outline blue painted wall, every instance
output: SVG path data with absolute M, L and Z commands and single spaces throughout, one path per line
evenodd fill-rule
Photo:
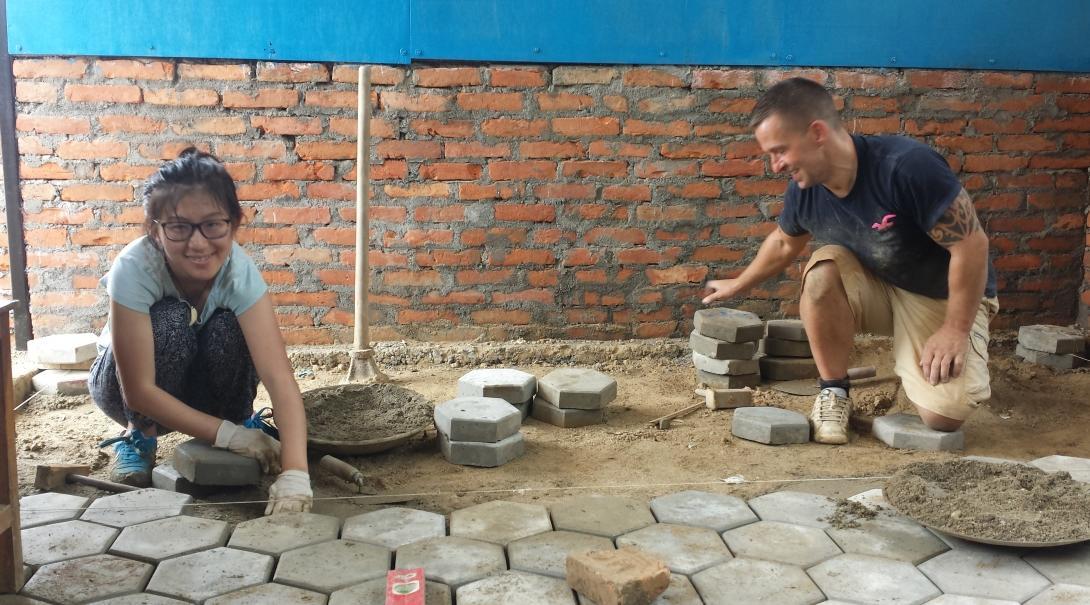
M 1044 4 L 1027 0 L 920 0 L 896 2 L 881 0 L 327 0 L 8 0 L 9 50 L 14 55 L 74 55 L 174 57 L 392 63 L 426 60 L 570 63 L 594 63 L 969 68 L 1090 72 L 1090 3 L 1085 0 L 1054 0 Z

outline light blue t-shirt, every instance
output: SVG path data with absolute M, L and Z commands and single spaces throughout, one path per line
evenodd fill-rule
M 170 297 L 183 299 L 172 280 L 163 254 L 147 237 L 143 236 L 127 245 L 115 259 L 110 270 L 100 281 L 112 300 L 125 307 L 147 315 L 152 305 L 161 300 Z M 267 287 L 255 264 L 237 242 L 232 242 L 231 252 L 228 259 L 218 272 L 198 320 L 198 325 L 203 325 L 217 309 L 224 308 L 232 311 L 239 317 L 265 294 Z M 98 340 L 98 348 L 101 353 L 111 342 L 109 320 Z

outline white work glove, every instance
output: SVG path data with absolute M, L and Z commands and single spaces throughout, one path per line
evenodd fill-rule
M 256 459 L 259 463 L 264 473 L 278 474 L 280 470 L 280 442 L 258 429 L 252 429 L 239 426 L 227 420 L 223 420 L 217 432 L 214 444 L 217 448 L 225 449 L 237 454 Z
M 281 473 L 277 479 L 271 486 L 269 490 L 269 500 L 265 511 L 266 515 L 284 512 L 310 512 L 312 504 L 313 495 L 308 472 L 296 470 L 288 470 Z

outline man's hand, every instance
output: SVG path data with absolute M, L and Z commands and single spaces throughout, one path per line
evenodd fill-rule
M 708 304 L 717 300 L 729 299 L 737 295 L 735 284 L 735 280 L 727 279 L 721 280 L 714 280 L 708 281 L 705 285 L 705 289 L 713 291 L 707 295 L 702 299 L 702 304 Z
M 313 496 L 308 473 L 298 470 L 287 470 L 280 474 L 269 490 L 269 501 L 265 511 L 266 515 L 284 512 L 310 512 L 312 504 Z
M 930 384 L 935 385 L 946 382 L 961 375 L 964 368 L 969 344 L 969 334 L 956 329 L 943 326 L 927 340 L 921 352 L 920 365 L 923 374 Z
M 223 420 L 218 430 L 214 444 L 217 448 L 226 449 L 237 454 L 256 459 L 260 464 L 263 472 L 275 474 L 280 473 L 280 442 L 258 429 L 250 429 L 236 425 L 227 420 Z

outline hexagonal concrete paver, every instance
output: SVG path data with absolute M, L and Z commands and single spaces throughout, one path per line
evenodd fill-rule
M 1047 472 L 1067 471 L 1074 480 L 1085 482 L 1090 482 L 1090 458 L 1085 458 L 1057 455 L 1053 455 L 1032 460 L 1029 464 Z
M 455 597 L 459 605 L 496 605 L 506 603 L 525 605 L 576 605 L 575 594 L 564 580 L 520 571 L 506 571 L 462 586 L 457 589 Z
M 1024 561 L 999 549 L 971 548 L 956 548 L 919 564 L 919 569 L 944 592 L 991 598 L 1025 601 L 1049 585 L 1049 581 Z
M 892 510 L 891 506 L 885 498 L 882 488 L 874 488 L 857 494 L 847 498 L 847 500 L 860 503 L 870 509 L 880 512 Z
M 732 435 L 748 440 L 771 445 L 795 444 L 809 442 L 810 427 L 806 416 L 794 411 L 773 407 L 742 407 L 735 410 L 731 423 Z
M 101 601 L 96 601 L 91 605 L 185 605 L 187 602 L 159 595 L 147 593 L 140 593 L 111 598 Z M 0 605 L 4 602 L 0 600 Z
M 490 575 L 508 569 L 502 546 L 464 538 L 448 536 L 416 542 L 398 549 L 395 558 L 395 567 L 402 569 L 423 567 L 426 576 L 455 588 Z
M 582 409 L 589 410 L 600 409 L 617 397 L 617 384 L 616 380 L 596 370 L 585 368 L 560 368 L 549 373 L 538 381 L 537 395 L 561 409 Z
M 106 552 L 118 534 L 117 529 L 83 521 L 73 520 L 27 529 L 21 532 L 24 563 L 31 565 L 42 565 Z
M 1090 588 L 1083 586 L 1067 584 L 1060 584 L 1051 586 L 1033 598 L 1026 602 L 1026 605 L 1067 605 L 1081 603 L 1090 603 Z
M 694 314 L 694 327 L 698 333 L 707 337 L 734 343 L 755 341 L 760 339 L 764 334 L 765 329 L 764 322 L 754 313 L 742 310 L 723 307 L 698 309 Z
M 55 603 L 84 603 L 137 592 L 143 589 L 153 571 L 153 565 L 106 554 L 100 554 L 46 565 L 37 570 L 21 591 L 23 595 Z
M 865 555 L 846 554 L 826 561 L 808 570 L 810 576 L 828 598 L 892 605 L 920 605 L 943 593 L 910 563 Z
M 760 520 L 742 499 L 734 496 L 690 490 L 658 497 L 651 500 L 650 506 L 658 522 L 705 527 L 721 532 Z
M 434 421 L 438 430 L 453 441 L 495 443 L 512 436 L 519 431 L 522 419 L 521 412 L 510 403 L 502 399 L 494 397 L 463 396 L 442 402 L 434 407 Z
M 25 529 L 56 522 L 77 519 L 81 514 L 91 498 L 53 492 L 47 492 L 23 497 L 19 500 L 20 526 Z
M 368 605 L 373 604 L 380 605 L 385 603 L 386 579 L 376 579 L 334 592 L 329 597 L 328 605 Z M 451 591 L 449 587 L 442 583 L 427 581 L 425 589 L 425 605 L 451 605 L 452 601 Z
M 941 595 L 935 599 L 928 601 L 926 605 L 1019 605 L 1017 601 L 1000 600 L 983 598 L 954 595 Z
M 671 574 L 670 583 L 665 591 L 654 600 L 650 605 L 703 605 L 703 601 L 687 576 L 680 574 Z M 579 593 L 576 593 L 579 605 L 596 605 L 596 603 Z
M 317 543 L 337 539 L 340 523 L 339 518 L 311 513 L 279 513 L 272 515 L 242 522 L 236 526 L 228 543 L 229 547 L 247 550 L 274 555 L 278 555 L 290 550 Z
M 667 565 L 672 572 L 686 575 L 690 575 L 727 560 L 733 556 L 715 530 L 690 526 L 658 523 L 621 536 L 616 539 L 617 547 L 634 546 L 650 554 Z
M 932 533 L 917 523 L 900 519 L 880 516 L 872 519 L 860 520 L 857 528 L 831 528 L 826 530 L 828 534 L 845 553 L 878 556 L 900 561 L 917 564 L 948 550 L 947 546 Z
M 153 563 L 172 557 L 225 545 L 231 527 L 225 522 L 217 520 L 193 517 L 183 515 L 127 527 L 121 533 L 110 548 L 110 553 Z M 170 539 L 163 538 L 168 535 Z
M 516 540 L 552 530 L 552 525 L 548 511 L 545 506 L 502 501 L 494 501 L 461 509 L 451 513 L 450 535 L 506 545 Z
M 282 554 L 273 577 L 274 581 L 306 589 L 327 593 L 375 578 L 385 577 L 391 562 L 391 551 L 383 547 L 365 543 L 342 540 L 334 540 L 296 549 Z
M 780 563 L 751 559 L 737 558 L 697 573 L 691 579 L 706 605 L 732 605 L 742 603 L 749 605 L 813 605 L 825 599 L 819 589 L 801 568 Z
M 748 505 L 758 516 L 761 520 L 770 521 L 778 521 L 826 529 L 832 525 L 826 520 L 831 518 L 835 512 L 837 505 L 835 501 L 827 497 L 803 492 L 789 491 L 780 491 L 759 496 L 748 501 Z
M 609 538 L 568 531 L 550 531 L 512 542 L 507 547 L 510 568 L 560 578 L 566 578 L 566 557 L 571 553 L 614 548 L 614 544 Z
M 787 523 L 768 521 L 763 521 L 724 532 L 723 538 L 730 549 L 736 556 L 780 562 L 805 567 L 809 567 L 827 559 L 841 554 L 841 550 L 824 531 L 816 528 Z
M 549 506 L 554 528 L 603 536 L 613 539 L 621 535 L 652 524 L 655 520 L 646 504 L 633 499 L 615 496 L 585 495 L 565 498 Z
M 1024 560 L 1052 582 L 1058 584 L 1072 584 L 1090 586 L 1090 543 L 1082 543 L 1064 547 L 1044 549 L 1037 549 L 1023 556 Z
M 328 597 L 324 594 L 295 587 L 272 583 L 268 583 L 250 587 L 213 598 L 205 601 L 203 605 L 266 605 L 274 603 L 278 605 L 324 605 L 327 601 Z
M 931 429 L 925 425 L 918 415 L 899 413 L 879 417 L 874 420 L 872 428 L 873 436 L 892 448 L 931 451 L 957 451 L 964 448 L 964 433 L 961 429 L 950 432 L 939 431 Z
M 444 515 L 402 507 L 391 507 L 350 517 L 345 520 L 341 535 L 343 539 L 377 544 L 393 550 L 416 541 L 446 535 L 446 521 Z
M 494 369 L 478 369 L 470 371 L 459 378 L 457 386 L 457 395 L 501 398 L 514 405 L 523 403 L 532 398 L 536 390 L 537 380 L 534 375 L 515 369 L 498 368 Z
M 99 498 L 89 505 L 81 517 L 82 520 L 120 528 L 155 520 L 180 515 L 185 505 L 192 501 L 192 496 L 151 488 L 138 490 Z
M 148 591 L 186 600 L 199 602 L 220 595 L 268 582 L 274 563 L 272 556 L 224 547 L 212 549 L 162 561 L 159 565 L 147 586 Z

